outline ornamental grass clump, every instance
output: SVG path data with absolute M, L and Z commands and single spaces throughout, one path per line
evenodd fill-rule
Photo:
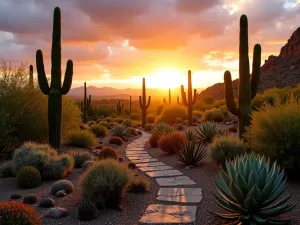
M 216 178 L 216 182 L 218 189 L 217 194 L 215 195 L 218 205 L 229 212 L 228 214 L 224 213 L 210 212 L 213 214 L 223 219 L 232 221 L 232 224 L 249 225 L 272 224 L 276 225 L 287 224 L 291 221 L 287 220 L 281 220 L 278 218 L 273 218 L 278 216 L 294 209 L 297 203 L 288 203 L 288 200 L 292 197 L 292 193 L 276 202 L 286 188 L 287 179 L 285 176 L 284 171 L 280 169 L 276 162 L 272 164 L 267 158 L 256 156 L 253 152 L 250 156 L 246 154 L 236 158 L 232 161 L 226 161 L 226 172 L 221 168 Z
M 212 122 L 205 122 L 199 125 L 197 131 L 196 129 L 196 134 L 197 140 L 198 142 L 207 144 L 212 143 L 214 138 L 219 134 L 220 134 L 219 126 L 216 123 Z

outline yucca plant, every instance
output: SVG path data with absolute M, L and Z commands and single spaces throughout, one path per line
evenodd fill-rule
M 187 131 L 186 133 L 185 131 L 186 141 L 182 143 L 181 144 L 176 150 L 177 158 L 178 162 L 179 161 L 185 166 L 195 166 L 204 158 L 206 154 L 206 150 L 205 146 L 201 143 L 197 143 L 195 139 L 194 138 L 194 133 L 191 131 Z
M 217 195 L 215 195 L 218 205 L 231 213 L 227 214 L 212 212 L 211 213 L 224 219 L 234 221 L 232 224 L 247 225 L 255 225 L 266 224 L 279 225 L 288 224 L 290 220 L 284 220 L 274 219 L 271 217 L 276 217 L 282 214 L 290 211 L 295 207 L 297 203 L 286 203 L 291 198 L 292 194 L 285 197 L 276 203 L 275 202 L 282 194 L 286 186 L 287 178 L 284 178 L 284 171 L 278 166 L 276 162 L 272 164 L 263 157 L 259 157 L 252 153 L 251 155 L 247 155 L 241 156 L 230 162 L 226 162 L 227 173 L 222 168 L 219 172 L 216 179 L 216 183 L 218 187 Z
M 117 126 L 113 126 L 115 127 L 111 128 L 110 133 L 112 136 L 116 136 L 121 138 L 123 139 L 127 137 L 128 135 L 129 137 L 129 133 L 127 127 L 123 125 L 119 125 Z
M 207 144 L 212 143 L 213 140 L 216 135 L 220 134 L 219 126 L 216 123 L 207 121 L 199 125 L 197 131 L 196 129 L 196 133 L 197 141 L 203 143 Z
M 153 133 L 157 133 L 161 135 L 168 134 L 175 130 L 174 127 L 171 126 L 165 123 L 160 123 L 158 124 L 157 124 L 153 130 Z

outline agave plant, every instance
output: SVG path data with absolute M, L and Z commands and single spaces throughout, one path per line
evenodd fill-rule
M 122 124 L 123 125 L 127 127 L 132 127 L 134 124 L 133 120 L 129 119 L 125 120 L 124 120 Z
M 154 129 L 153 128 L 153 133 L 157 133 L 161 135 L 167 134 L 170 133 L 175 130 L 174 127 L 171 126 L 165 123 L 159 123 L 159 125 L 158 123 Z
M 220 131 L 218 126 L 216 123 L 207 121 L 198 126 L 198 128 L 196 131 L 197 134 L 196 135 L 199 142 L 209 144 L 207 143 L 212 143 L 213 139 L 215 136 L 220 134 Z
M 230 212 L 229 214 L 210 212 L 213 214 L 224 219 L 235 221 L 231 224 L 248 225 L 255 225 L 266 224 L 279 225 L 288 224 L 290 220 L 281 220 L 271 218 L 290 211 L 295 207 L 297 203 L 286 203 L 291 198 L 292 194 L 285 197 L 276 203 L 275 202 L 282 194 L 286 186 L 286 182 L 287 178 L 284 178 L 284 171 L 277 166 L 276 162 L 272 164 L 263 157 L 259 157 L 252 153 L 251 155 L 247 155 L 241 156 L 230 162 L 226 162 L 227 173 L 222 168 L 217 175 L 216 183 L 219 188 L 215 196 L 217 200 L 217 204 L 224 209 Z
M 186 140 L 184 143 L 180 144 L 180 146 L 176 149 L 177 159 L 179 161 L 185 166 L 195 166 L 204 158 L 206 154 L 206 150 L 205 146 L 201 143 L 197 143 L 194 138 L 194 133 L 191 131 L 187 131 L 186 133 L 185 131 Z
M 122 125 L 118 125 L 113 127 L 112 127 L 110 131 L 110 133 L 112 136 L 116 136 L 121 138 L 123 139 L 130 135 L 129 132 L 129 131 L 126 126 Z

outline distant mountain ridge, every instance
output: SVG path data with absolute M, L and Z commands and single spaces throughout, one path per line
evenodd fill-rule
M 300 26 L 292 35 L 284 46 L 282 47 L 278 56 L 270 55 L 261 68 L 261 74 L 259 87 L 258 91 L 261 93 L 265 90 L 276 87 L 278 88 L 289 87 L 294 87 L 300 83 Z M 199 98 L 201 98 L 210 95 L 217 99 L 224 99 L 224 83 L 218 83 L 204 90 L 200 93 Z M 239 79 L 233 81 L 234 96 L 237 96 Z

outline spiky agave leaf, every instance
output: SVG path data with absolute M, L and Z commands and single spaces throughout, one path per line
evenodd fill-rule
M 275 202 L 281 195 L 285 189 L 287 178 L 284 178 L 284 172 L 276 163 L 272 163 L 264 157 L 260 157 L 253 154 L 236 157 L 233 161 L 228 161 L 225 163 L 227 172 L 222 169 L 218 172 L 216 179 L 218 190 L 216 196 L 214 193 L 218 205 L 230 213 L 229 214 L 225 214 L 214 212 L 211 213 L 223 219 L 236 221 L 230 224 L 238 224 L 242 225 L 249 224 L 257 225 L 264 224 L 271 224 L 275 225 L 288 224 L 289 220 L 282 220 L 272 219 L 272 218 L 288 212 L 295 208 L 298 202 L 294 203 L 287 203 L 293 194 L 288 195 L 276 203 Z

